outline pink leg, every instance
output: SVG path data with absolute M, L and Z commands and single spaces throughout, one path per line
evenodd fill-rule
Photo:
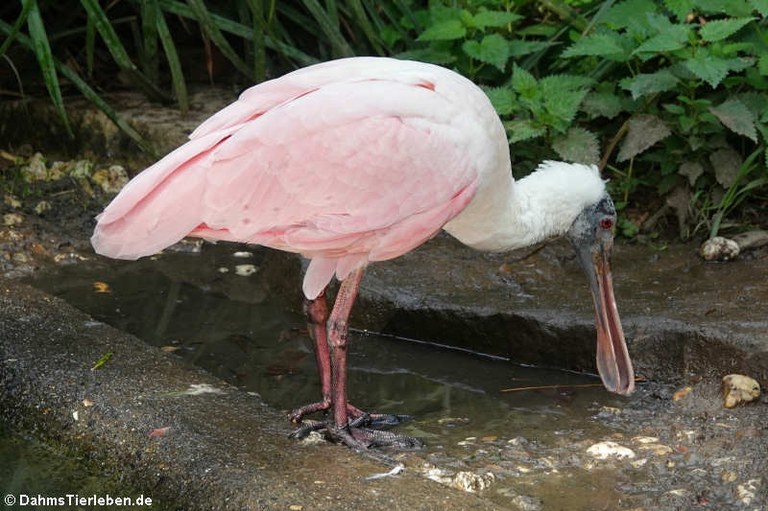
M 332 358 L 332 399 L 334 423 L 338 429 L 346 428 L 348 424 L 347 381 L 347 354 L 348 320 L 352 307 L 357 296 L 364 269 L 360 268 L 354 271 L 341 283 L 334 306 L 329 318 L 328 332 Z
M 321 401 L 305 405 L 292 411 L 290 416 L 291 422 L 300 423 L 305 415 L 330 409 L 332 400 L 331 363 L 327 332 L 327 326 L 329 314 L 325 290 L 314 300 L 306 300 L 304 308 L 308 322 L 308 328 L 313 344 L 321 387 Z M 349 417 L 356 418 L 366 414 L 362 410 L 348 403 L 347 406 Z
M 314 349 L 321 386 L 321 401 L 300 407 L 292 412 L 290 417 L 292 422 L 296 423 L 301 422 L 304 415 L 329 409 L 331 402 L 331 369 L 330 354 L 327 339 L 327 322 L 329 314 L 324 290 L 315 300 L 306 300 L 304 308 L 308 321 L 308 329 L 314 345 Z
M 313 340 L 321 386 L 322 401 L 303 406 L 293 411 L 290 416 L 293 423 L 302 423 L 290 436 L 301 439 L 312 431 L 326 429 L 333 438 L 355 449 L 365 449 L 372 445 L 387 445 L 408 449 L 421 446 L 421 442 L 413 437 L 367 428 L 374 427 L 386 427 L 398 424 L 409 417 L 401 415 L 367 414 L 347 402 L 347 381 L 348 319 L 358 292 L 364 269 L 353 271 L 341 284 L 330 316 L 324 292 L 314 300 L 307 301 L 305 305 L 310 333 Z M 303 420 L 304 415 L 325 410 L 332 412 L 329 422 Z

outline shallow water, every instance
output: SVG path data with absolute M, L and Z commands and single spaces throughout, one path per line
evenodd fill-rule
M 349 380 L 350 400 L 364 410 L 412 415 L 414 419 L 396 430 L 423 439 L 428 446 L 415 455 L 434 468 L 432 475 L 446 482 L 458 472 L 494 473 L 493 486 L 483 494 L 502 504 L 524 493 L 547 503 L 547 509 L 589 509 L 620 500 L 615 476 L 580 470 L 581 460 L 555 459 L 575 442 L 610 436 L 617 428 L 600 417 L 600 410 L 621 405 L 622 400 L 605 392 L 596 377 L 520 366 L 501 359 L 356 331 L 350 337 Z M 203 367 L 244 390 L 257 392 L 273 407 L 286 410 L 318 399 L 319 391 L 314 360 L 303 316 L 289 310 L 298 308 L 275 297 L 264 281 L 260 256 L 235 258 L 231 246 L 206 247 L 202 254 L 168 254 L 156 259 L 133 262 L 96 261 L 59 268 L 55 273 L 39 274 L 32 284 L 64 299 L 99 319 Z M 256 271 L 248 276 L 235 275 L 235 265 L 253 264 Z M 532 389 L 507 393 L 501 390 L 523 387 Z
M 89 504 L 89 499 L 96 497 L 117 499 L 128 498 L 133 499 L 146 498 L 141 492 L 131 489 L 112 475 L 95 469 L 92 465 L 68 452 L 63 448 L 57 448 L 40 442 L 32 437 L 13 430 L 0 421 L 0 493 L 4 498 L 5 509 L 105 509 L 94 501 L 94 505 Z M 152 509 L 168 509 L 155 500 L 152 504 Z

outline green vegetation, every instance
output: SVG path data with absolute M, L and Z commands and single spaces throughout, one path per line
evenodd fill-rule
M 541 159 L 552 158 L 600 164 L 622 210 L 621 231 L 631 238 L 671 207 L 677 215 L 681 236 L 716 234 L 733 218 L 748 223 L 748 211 L 768 205 L 768 34 L 768 0 L 429 0 L 237 0 L 229 3 L 210 0 L 117 0 L 106 4 L 91 0 L 52 2 L 25 0 L 0 8 L 0 32 L 6 37 L 0 47 L 3 65 L 14 70 L 31 55 L 36 65 L 17 73 L 17 90 L 46 91 L 67 127 L 63 90 L 77 90 L 105 111 L 122 130 L 144 148 L 148 144 L 111 109 L 102 91 L 115 89 L 103 76 L 115 77 L 160 102 L 174 101 L 183 112 L 189 108 L 187 85 L 202 67 L 209 81 L 234 81 L 242 87 L 297 67 L 332 58 L 362 54 L 390 55 L 432 62 L 456 69 L 483 87 L 505 123 L 516 168 L 531 168 Z

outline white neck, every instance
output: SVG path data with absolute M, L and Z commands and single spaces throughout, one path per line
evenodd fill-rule
M 481 180 L 476 197 L 463 211 L 443 228 L 463 243 L 478 250 L 505 251 L 529 246 L 549 238 L 565 234 L 579 213 L 586 207 L 597 202 L 605 193 L 605 186 L 595 166 L 548 161 L 540 165 L 536 171 L 515 183 L 509 170 L 495 172 Z

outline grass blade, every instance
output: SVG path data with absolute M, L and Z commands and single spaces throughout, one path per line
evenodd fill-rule
M 249 78 L 253 78 L 253 71 L 240 57 L 231 46 L 222 33 L 219 27 L 215 22 L 211 14 L 206 7 L 203 0 L 186 0 L 194 15 L 194 17 L 203 31 L 218 48 L 227 59 L 242 73 Z M 251 34 L 249 29 L 249 39 Z
M 139 70 L 130 58 L 124 46 L 105 13 L 98 3 L 98 0 L 81 0 L 81 4 L 87 12 L 88 16 L 93 22 L 95 26 L 116 64 L 132 78 L 138 87 L 139 87 L 150 97 L 156 100 L 165 101 L 169 99 L 168 95 L 160 89 L 143 74 Z
M 318 24 L 321 30 L 329 40 L 334 51 L 333 52 L 335 57 L 347 57 L 354 56 L 354 52 L 345 39 L 339 29 L 338 20 L 335 22 L 326 10 L 320 4 L 317 0 L 302 0 L 305 6 Z
M 349 0 L 349 6 L 351 9 L 356 23 L 362 30 L 371 45 L 378 55 L 386 55 L 387 53 L 383 46 L 381 41 L 373 25 L 366 12 L 361 0 Z
M 253 31 L 252 42 L 253 40 L 253 62 L 255 78 L 256 82 L 263 82 L 266 78 L 266 47 L 265 40 L 266 32 L 270 24 L 268 19 L 265 16 L 263 0 L 247 0 L 248 6 L 251 14 Z
M 64 105 L 56 68 L 47 35 L 36 0 L 23 0 L 22 4 L 29 3 L 27 21 L 32 45 L 32 49 L 36 56 L 42 73 L 45 84 L 55 108 L 64 125 L 67 133 L 70 137 L 74 136 L 70 126 L 69 121 Z M 16 36 L 20 39 L 21 33 Z
M 269 48 L 302 65 L 309 65 L 319 62 L 317 59 L 305 53 L 294 46 L 282 42 L 267 35 L 265 38 L 265 45 Z M 211 13 L 211 17 L 214 22 L 222 31 L 230 33 L 239 37 L 248 38 L 252 32 L 251 28 L 223 17 Z M 159 0 L 159 4 L 162 10 L 185 18 L 196 20 L 196 16 L 189 6 L 177 0 Z
M 121 117 L 117 113 L 104 99 L 100 96 L 73 70 L 62 62 L 56 60 L 56 66 L 60 73 L 68 79 L 81 93 L 107 116 L 122 132 L 132 140 L 145 152 L 153 157 L 157 158 L 158 156 L 156 152 L 140 134 Z
M 164 53 L 169 66 L 173 88 L 179 108 L 184 113 L 188 112 L 189 106 L 188 92 L 177 50 L 169 29 L 165 17 L 158 7 L 156 0 L 150 0 L 152 7 L 156 10 L 156 14 L 155 18 L 157 33 L 163 47 Z
M 22 4 L 22 11 L 12 27 L 6 38 L 0 46 L 0 57 L 2 57 L 15 39 L 21 27 L 26 22 L 30 10 L 35 3 L 31 1 L 24 1 Z
M 108 116 L 118 127 L 124 133 L 130 138 L 143 150 L 154 157 L 158 156 L 142 136 L 118 115 L 77 73 L 54 57 L 52 60 L 55 67 L 58 72 L 67 79 L 89 100 Z M 18 42 L 30 50 L 34 50 L 34 43 L 32 39 L 23 34 L 19 33 L 17 37 Z M 0 31 L 8 35 L 12 29 L 11 26 L 0 19 Z
M 88 17 L 86 23 L 86 41 L 85 45 L 86 57 L 86 66 L 87 74 L 90 78 L 93 76 L 95 53 L 95 47 L 96 31 L 95 24 L 92 19 L 93 18 Z
M 155 0 L 140 0 L 140 9 L 142 40 L 142 54 L 141 59 L 143 71 L 151 82 L 158 83 L 159 70 L 158 33 L 158 23 L 157 18 L 160 13 Z

